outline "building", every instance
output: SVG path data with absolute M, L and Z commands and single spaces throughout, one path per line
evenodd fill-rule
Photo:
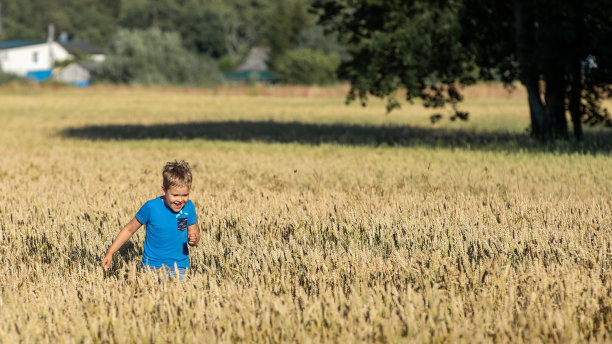
M 55 61 L 62 61 L 68 59 L 69 55 L 68 51 L 55 41 L 50 43 L 45 40 L 15 40 L 13 41 L 6 41 L 0 42 L 0 66 L 5 73 L 10 73 L 25 77 L 29 77 L 38 80 L 45 80 L 51 76 Z
M 105 59 L 104 50 L 86 41 L 69 41 L 65 39 L 60 38 L 59 44 L 68 52 L 71 58 L 73 58 L 80 54 L 85 55 L 91 60 L 95 62 L 101 62 Z
M 270 58 L 268 53 L 269 49 L 261 47 L 255 47 L 250 50 L 248 55 L 241 65 L 233 72 L 224 73 L 225 78 L 231 81 L 246 82 L 265 82 L 269 83 L 275 81 L 268 67 L 268 62 Z
M 10 73 L 29 78 L 38 81 L 43 81 L 52 77 L 56 62 L 64 61 L 74 59 L 79 55 L 85 55 L 94 61 L 100 62 L 105 58 L 102 50 L 86 42 L 78 41 L 60 41 L 60 42 L 44 40 L 14 40 L 0 42 L 0 67 L 3 72 Z
M 55 69 L 53 75 L 53 79 L 62 82 L 82 87 L 88 86 L 90 84 L 91 76 L 92 64 L 83 62 L 73 62 L 63 67 Z

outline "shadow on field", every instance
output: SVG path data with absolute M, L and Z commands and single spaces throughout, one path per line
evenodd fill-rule
M 160 139 L 180 140 L 199 139 L 252 142 L 317 144 L 332 143 L 344 145 L 397 146 L 425 146 L 446 148 L 450 147 L 489 150 L 519 150 L 525 148 L 530 150 L 596 153 L 609 154 L 612 150 L 612 135 L 611 131 L 587 133 L 583 142 L 555 142 L 548 144 L 542 144 L 525 134 L 516 134 L 500 132 L 476 132 L 468 130 L 456 130 L 402 126 L 382 126 L 335 124 L 314 124 L 295 122 L 255 121 L 211 121 L 170 124 L 144 125 L 98 125 L 68 128 L 59 133 L 64 137 L 95 140 L 137 140 Z

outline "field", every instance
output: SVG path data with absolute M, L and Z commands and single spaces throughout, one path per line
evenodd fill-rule
M 387 116 L 382 102 L 372 99 L 368 106 L 344 105 L 344 89 L 290 88 L 155 89 L 151 88 L 0 88 L 0 163 L 0 343 L 77 342 L 383 342 L 612 342 L 612 131 L 593 128 L 583 143 L 564 142 L 542 145 L 525 136 L 529 112 L 520 89 L 509 95 L 491 85 L 467 90 L 469 100 L 460 106 L 472 115 L 466 124 L 444 119 L 434 125 L 428 119 L 435 111 L 408 104 Z M 164 281 L 140 271 L 144 227 L 115 255 L 112 268 L 106 273 L 99 267 L 104 253 L 122 226 L 129 221 L 143 202 L 160 194 L 162 165 L 177 158 L 189 161 L 195 177 L 190 197 L 196 205 L 202 239 L 198 247 L 192 249 L 189 282 Z

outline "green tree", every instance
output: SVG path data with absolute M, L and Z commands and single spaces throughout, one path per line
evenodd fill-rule
M 73 39 L 87 40 L 96 44 L 105 45 L 115 32 L 116 19 L 119 12 L 120 0 L 110 0 L 106 1 L 92 0 L 4 0 L 2 4 L 3 34 L 1 39 L 45 39 L 47 35 L 47 28 L 49 24 L 54 24 L 56 33 L 66 32 Z
M 456 84 L 467 84 L 475 82 L 473 65 L 461 44 L 459 23 L 456 19 L 461 8 L 456 1 L 440 2 L 412 1 L 375 1 L 322 0 L 314 2 L 314 8 L 318 9 L 321 22 L 329 28 L 340 33 L 340 39 L 345 43 L 351 58 L 341 66 L 340 75 L 351 83 L 348 100 L 360 99 L 364 106 L 367 101 L 368 94 L 388 99 L 387 107 L 389 111 L 400 105 L 394 97 L 396 89 L 402 87 L 406 89 L 407 100 L 412 101 L 416 98 L 421 98 L 426 106 L 442 106 L 446 104 L 455 105 L 462 99 Z
M 183 44 L 189 50 L 217 58 L 227 53 L 222 23 L 218 14 L 211 10 L 200 0 L 135 0 L 125 3 L 120 15 L 119 24 L 122 28 L 135 29 L 146 29 L 154 27 L 164 31 L 174 31 L 180 34 Z
M 558 1 L 553 5 L 544 1 L 530 1 L 520 0 L 492 3 L 481 0 L 466 0 L 461 19 L 466 47 L 471 49 L 481 70 L 481 77 L 489 79 L 494 75 L 499 75 L 504 82 L 510 83 L 518 79 L 527 89 L 531 120 L 531 129 L 534 135 L 543 139 L 568 136 L 567 111 L 572 119 L 574 135 L 579 140 L 582 136 L 582 123 L 610 122 L 608 113 L 601 105 L 601 97 L 612 92 L 612 46 L 608 43 L 612 38 L 612 9 L 606 1 Z
M 302 0 L 279 0 L 271 9 L 266 25 L 263 31 L 265 42 L 271 49 L 271 56 L 273 64 L 276 58 L 280 56 L 286 51 L 293 47 L 303 30 L 307 28 L 309 21 L 307 9 Z
M 155 84 L 194 85 L 213 85 L 221 82 L 221 76 L 214 61 L 206 56 L 199 56 L 186 50 L 182 45 L 180 37 L 177 33 L 162 32 L 158 29 L 153 28 L 146 30 L 129 30 L 125 29 L 119 30 L 108 47 L 105 61 L 99 65 L 94 74 L 95 80 L 115 83 L 138 84 L 150 85 Z
M 340 62 L 338 55 L 334 53 L 327 54 L 319 50 L 303 49 L 297 49 L 286 52 L 280 56 L 276 64 L 275 75 L 279 82 L 293 84 L 302 84 L 309 85 L 313 84 L 324 85 L 336 82 L 336 71 Z
M 581 123 L 609 120 L 609 116 L 601 107 L 601 97 L 610 93 L 612 48 L 608 43 L 612 37 L 612 8 L 603 0 L 580 2 L 564 0 L 552 4 L 541 0 L 532 1 L 492 2 L 481 0 L 411 1 L 383 0 L 316 0 L 313 7 L 319 12 L 322 24 L 339 31 L 353 58 L 343 65 L 343 73 L 352 83 L 349 99 L 360 98 L 365 105 L 368 93 L 389 99 L 389 110 L 398 105 L 393 96 L 396 89 L 405 87 L 409 101 L 418 96 L 423 99 L 426 106 L 456 105 L 462 98 L 456 85 L 473 83 L 477 78 L 499 78 L 508 84 L 518 79 L 527 89 L 531 118 L 531 133 L 542 140 L 568 136 L 566 111 L 570 112 L 573 120 L 575 137 L 580 138 L 582 134 Z
M 309 26 L 301 32 L 296 41 L 293 49 L 304 49 L 317 50 L 327 54 L 336 54 L 342 61 L 347 60 L 350 58 L 345 46 L 338 41 L 338 32 L 325 32 L 324 27 L 314 24 Z
M 217 15 L 221 20 L 226 51 L 230 59 L 235 60 L 243 58 L 248 52 L 251 47 L 258 45 L 262 43 L 262 30 L 266 25 L 267 17 L 267 13 L 274 2 L 273 0 L 205 0 L 206 8 Z

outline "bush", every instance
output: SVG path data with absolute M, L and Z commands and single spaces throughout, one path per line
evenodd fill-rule
M 217 64 L 219 68 L 222 72 L 231 72 L 235 71 L 238 66 L 238 64 L 236 60 L 229 55 L 224 55 L 217 60 Z
M 94 71 L 94 80 L 99 81 L 107 81 L 113 83 L 152 85 L 152 84 L 161 85 L 167 84 L 176 85 L 213 85 L 222 82 L 222 77 L 216 64 L 210 57 L 197 55 L 186 50 L 182 45 L 180 36 L 176 33 L 168 32 L 163 32 L 157 29 L 139 30 L 124 30 L 118 31 L 107 48 L 106 59 Z
M 6 73 L 2 70 L 0 65 L 0 85 L 3 85 L 15 83 L 27 83 L 30 81 L 29 80 L 23 77 L 10 73 Z
M 295 84 L 305 84 L 307 85 L 316 84 L 320 85 L 331 84 L 337 81 L 336 72 L 341 60 L 336 53 L 327 54 L 317 50 L 305 49 L 291 50 L 286 52 L 278 58 L 275 64 L 275 75 L 278 81 L 282 83 Z

